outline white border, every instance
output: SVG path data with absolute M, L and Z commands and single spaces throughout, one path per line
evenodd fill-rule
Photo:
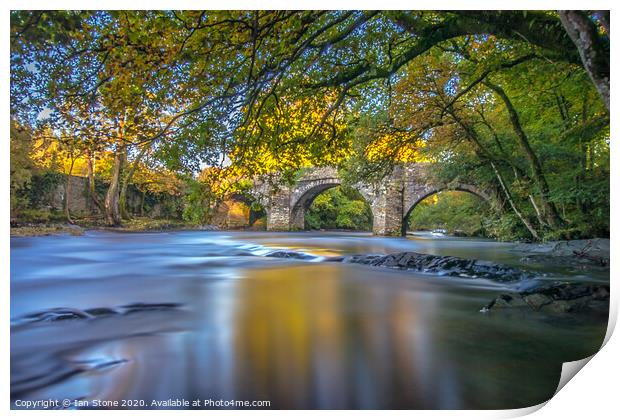
M 4 153 L 0 153 L 0 161 L 5 173 L 2 185 L 2 195 L 5 199 L 1 214 L 3 238 L 1 249 L 3 262 L 0 266 L 2 283 L 2 357 L 2 398 L 0 405 L 6 413 L 9 408 L 9 291 L 9 150 L 9 53 L 9 10 L 14 9 L 249 9 L 396 9 L 408 10 L 431 8 L 435 10 L 450 9 L 611 9 L 615 18 L 615 12 L 612 1 L 551 1 L 545 0 L 499 1 L 451 1 L 435 0 L 431 2 L 350 0 L 310 1 L 254 0 L 202 1 L 179 0 L 173 1 L 154 0 L 143 2 L 133 0 L 49 1 L 9 1 L 4 2 L 2 41 L 4 47 L 2 89 L 4 95 L 2 124 L 4 136 Z M 297 411 L 292 413 L 284 411 L 224 411 L 204 413 L 196 411 L 177 412 L 174 416 L 191 417 L 214 417 L 231 418 L 239 416 L 249 416 L 261 419 L 287 418 L 292 415 L 298 418 L 314 418 L 317 414 L 323 418 L 335 418 L 350 414 L 357 419 L 373 419 L 379 416 L 388 416 L 396 418 L 437 419 L 452 419 L 511 418 L 535 412 L 530 418 L 535 419 L 561 418 L 565 420 L 576 419 L 583 420 L 585 416 L 606 419 L 618 412 L 618 397 L 617 392 L 619 367 L 620 344 L 617 334 L 609 339 L 617 318 L 619 293 L 614 283 L 611 289 L 612 293 L 610 316 L 610 327 L 604 348 L 594 356 L 583 371 L 546 404 L 521 410 L 485 411 L 360 411 L 353 413 L 344 413 L 340 411 Z M 74 412 L 58 411 L 40 412 L 33 413 L 37 417 L 76 416 L 80 418 L 107 418 L 111 415 L 125 417 L 169 418 L 169 411 L 119 412 L 110 413 L 102 411 Z M 617 231 L 615 219 L 612 215 L 612 256 L 611 279 L 618 277 L 616 244 Z M 618 138 L 618 130 L 612 113 L 612 168 L 618 160 L 618 152 L 614 140 Z M 13 411 L 9 413 L 16 418 L 32 417 L 33 412 Z M 611 215 L 619 210 L 617 195 L 612 193 Z M 613 83 L 611 109 L 617 109 L 618 101 Z M 616 192 L 618 185 L 616 173 L 612 171 L 611 190 Z M 612 70 L 618 50 L 612 43 Z M 612 76 L 615 82 L 618 73 L 614 72 Z

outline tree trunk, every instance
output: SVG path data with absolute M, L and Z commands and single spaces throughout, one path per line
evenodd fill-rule
M 542 169 L 539 159 L 532 148 L 526 135 L 521 125 L 518 114 L 512 103 L 504 91 L 501 87 L 486 80 L 485 84 L 501 98 L 507 108 L 512 126 L 517 136 L 519 143 L 525 154 L 530 164 L 533 174 L 533 178 L 536 182 L 541 192 L 541 203 L 543 207 L 548 225 L 552 227 L 562 226 L 563 222 L 559 215 L 554 203 L 549 200 L 550 190 Z
M 94 205 L 103 213 L 105 212 L 104 206 L 99 199 L 96 191 L 96 187 L 94 174 L 95 160 L 93 151 L 89 151 L 88 154 L 87 168 L 88 170 L 88 182 L 89 194 Z
M 538 223 L 541 228 L 545 228 L 547 225 L 543 219 L 542 214 L 537 204 L 533 195 L 528 191 L 527 196 L 535 212 Z M 520 168 L 514 165 L 511 165 L 514 175 L 516 181 L 520 181 L 522 180 L 526 182 L 531 182 L 525 174 L 521 172 Z
M 503 160 L 512 168 L 515 181 L 524 181 L 527 183 L 531 183 L 529 178 L 522 169 L 512 162 L 509 157 L 499 139 L 498 135 L 494 129 L 485 118 L 481 111 L 480 114 L 483 124 L 489 129 L 493 137 L 495 143 L 499 150 Z M 537 220 L 541 228 L 545 228 L 546 224 L 543 219 L 539 208 L 532 194 L 528 192 L 528 197 L 536 214 Z
M 65 200 L 64 207 L 66 218 L 69 223 L 73 223 L 70 212 L 70 208 L 71 186 L 71 178 L 74 165 L 75 161 L 75 158 L 72 153 L 70 157 L 71 161 L 68 173 L 66 177 L 65 192 Z
M 465 132 L 467 137 L 473 144 L 478 155 L 480 156 L 489 162 L 504 194 L 512 209 L 515 214 L 530 233 L 534 239 L 539 240 L 541 239 L 536 230 L 525 216 L 521 212 L 518 208 L 506 184 L 491 155 L 488 151 L 482 144 L 478 135 L 472 127 L 464 123 L 456 114 L 451 106 L 447 110 L 450 115 L 453 119 Z
M 127 210 L 126 204 L 127 196 L 127 190 L 132 178 L 140 163 L 142 159 L 145 155 L 150 146 L 150 143 L 143 146 L 138 155 L 137 155 L 128 171 L 127 170 L 122 178 L 120 192 L 120 206 L 121 216 L 125 219 L 130 219 L 130 216 Z
M 105 208 L 106 223 L 111 226 L 119 226 L 121 223 L 121 218 L 119 204 L 119 188 L 121 169 L 124 160 L 124 156 L 126 149 L 125 145 L 118 144 L 114 156 L 114 160 L 110 184 L 107 191 L 104 204 Z
M 119 208 L 120 214 L 122 219 L 128 220 L 132 217 L 130 217 L 126 207 L 126 198 L 128 182 L 127 181 L 127 161 L 126 155 L 121 164 L 121 175 L 119 183 L 120 192 L 119 193 Z
M 513 199 L 512 195 L 508 189 L 502 176 L 500 172 L 492 161 L 489 162 L 494 172 L 502 190 L 513 211 L 515 214 L 530 233 L 535 240 L 540 240 L 538 233 L 526 217 L 520 212 Z
M 141 199 L 140 204 L 140 216 L 143 217 L 144 215 L 144 204 L 146 191 L 142 191 Z
M 610 50 L 606 47 L 606 43 L 602 40 L 597 27 L 593 20 L 584 11 L 574 10 L 558 11 L 560 19 L 567 33 L 577 48 L 584 67 L 602 98 L 608 111 L 610 107 Z M 607 37 L 609 37 L 609 16 L 608 12 L 603 12 L 601 22 L 602 26 L 607 30 Z

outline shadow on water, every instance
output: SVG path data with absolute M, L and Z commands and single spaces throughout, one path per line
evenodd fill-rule
M 283 248 L 324 256 L 409 250 L 515 262 L 508 245 L 484 241 L 434 241 L 427 239 L 389 239 L 347 234 L 296 234 L 195 232 L 127 234 L 93 232 L 81 237 L 12 238 L 11 247 L 11 400 L 56 398 L 113 400 L 128 399 L 164 400 L 171 398 L 204 399 L 271 400 L 271 408 L 498 408 L 516 408 L 537 404 L 551 397 L 557 385 L 562 362 L 586 357 L 600 348 L 607 320 L 580 316 L 560 319 L 532 312 L 482 314 L 478 311 L 505 286 L 483 281 L 456 279 L 347 264 L 263 258 L 270 250 Z

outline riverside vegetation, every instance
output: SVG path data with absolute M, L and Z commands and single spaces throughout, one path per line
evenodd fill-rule
M 369 11 L 13 11 L 11 15 L 11 214 L 15 225 L 59 216 L 37 206 L 46 178 L 65 184 L 64 202 L 57 210 L 71 224 L 71 174 L 86 177 L 93 211 L 106 226 L 119 226 L 160 203 L 159 217 L 197 226 L 211 223 L 219 205 L 233 194 L 243 194 L 256 175 L 279 174 L 283 180 L 307 166 L 337 165 L 349 184 L 375 179 L 400 162 L 428 161 L 437 182 L 468 181 L 496 194 L 493 207 L 482 211 L 477 203 L 445 194 L 415 213 L 413 227 L 430 228 L 437 226 L 504 239 L 550 240 L 609 236 L 609 12 L 497 11 L 439 12 Z M 317 200 L 306 219 L 308 228 L 368 229 L 369 219 L 364 203 L 344 188 Z M 142 205 L 132 209 L 127 202 L 131 189 L 142 196 Z

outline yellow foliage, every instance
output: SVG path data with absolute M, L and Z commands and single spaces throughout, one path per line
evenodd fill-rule
M 330 111 L 337 99 L 332 93 L 313 97 L 287 101 L 281 98 L 272 108 L 239 132 L 241 140 L 238 146 L 228 155 L 242 172 L 253 174 L 268 173 L 320 164 L 335 165 L 350 155 L 350 143 L 344 135 L 346 123 L 342 114 L 336 111 Z
M 86 176 L 88 171 L 87 164 L 87 159 L 78 152 L 65 146 L 57 139 L 48 135 L 43 135 L 39 136 L 35 136 L 33 140 L 33 147 L 29 155 L 36 167 L 43 169 L 48 169 L 60 172 L 64 174 L 70 174 L 80 176 Z
M 420 151 L 424 145 L 423 141 L 419 139 L 412 143 L 407 133 L 397 134 L 385 134 L 380 136 L 373 142 L 366 146 L 364 153 L 366 158 L 370 161 L 376 161 L 388 159 L 398 162 L 408 163 L 411 162 L 427 162 L 428 160 Z

